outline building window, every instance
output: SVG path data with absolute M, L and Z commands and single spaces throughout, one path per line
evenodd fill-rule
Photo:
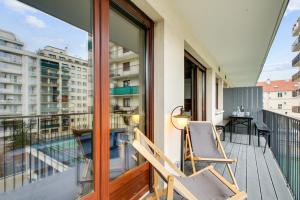
M 282 104 L 278 104 L 278 109 L 282 109 Z
M 129 62 L 125 62 L 124 64 L 123 62 L 123 71 L 129 71 L 130 69 L 130 63 Z
M 123 87 L 129 87 L 130 85 L 130 80 L 124 80 L 123 83 Z
M 126 107 L 130 107 L 130 98 L 124 98 L 123 101 L 123 106 Z
M 278 92 L 278 98 L 282 98 L 282 92 Z
M 216 89 L 215 92 L 216 90 L 215 99 L 215 105 L 216 103 L 215 107 L 218 111 L 219 107 L 219 100 L 218 102 L 219 94 L 219 81 L 217 77 L 216 80 L 216 86 L 215 84 Z

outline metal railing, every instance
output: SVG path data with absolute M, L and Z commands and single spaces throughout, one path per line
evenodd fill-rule
M 300 147 L 300 120 L 280 114 L 265 110 L 263 112 L 263 120 L 266 125 L 270 128 L 272 132 L 271 136 L 270 145 L 271 150 L 273 153 L 281 170 L 287 181 L 294 196 L 295 200 L 300 200 Z
M 27 116 L 14 116 L 0 117 L 0 192 L 7 192 L 39 180 L 67 170 L 78 165 L 83 159 L 82 154 L 78 151 L 78 147 L 72 129 L 92 129 L 93 125 L 93 114 L 89 113 L 75 113 L 73 114 L 41 115 Z M 91 138 L 89 138 L 89 143 L 91 146 Z
M 295 81 L 300 81 L 300 71 L 299 71 L 292 76 L 292 81 L 297 82 Z
M 292 65 L 293 67 L 298 66 L 298 63 L 300 59 L 300 53 L 298 54 L 297 55 L 292 61 Z

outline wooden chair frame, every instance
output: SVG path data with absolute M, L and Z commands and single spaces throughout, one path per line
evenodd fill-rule
M 162 163 L 163 162 L 169 166 L 174 172 L 177 176 L 186 177 L 187 176 L 174 165 L 171 160 L 170 160 L 142 133 L 139 129 L 135 128 L 134 130 L 135 134 L 135 139 L 133 143 L 133 147 L 147 160 L 149 161 L 154 168 L 154 179 L 153 183 L 154 195 L 149 197 L 148 199 L 159 199 L 162 194 L 167 194 L 167 200 L 173 200 L 173 193 L 174 189 L 184 196 L 186 198 L 190 200 L 199 200 L 179 181 L 177 179 Z M 241 200 L 247 197 L 246 193 L 240 191 L 217 172 L 212 166 L 209 166 L 188 177 L 190 177 L 194 176 L 198 174 L 206 171 L 210 171 L 214 175 L 226 186 L 235 194 L 228 200 Z M 158 185 L 158 175 L 167 183 L 167 188 L 162 188 L 164 189 L 159 190 Z M 141 143 L 141 136 L 149 147 L 153 153 L 150 153 Z
M 222 145 L 219 134 L 217 132 L 215 127 L 211 122 L 207 121 L 199 122 L 200 123 L 210 123 L 212 128 L 213 136 L 215 138 L 216 142 L 216 146 L 223 157 L 224 158 L 212 158 L 198 157 L 193 154 L 193 149 L 190 137 L 190 134 L 188 126 L 186 126 L 186 135 L 185 154 L 185 159 L 190 159 L 191 161 L 193 173 L 196 173 L 195 161 L 200 161 L 214 163 L 223 163 L 225 164 L 231 178 L 235 187 L 239 189 L 238 185 L 231 168 L 230 164 L 238 162 L 237 161 L 237 159 L 232 159 L 228 158 Z

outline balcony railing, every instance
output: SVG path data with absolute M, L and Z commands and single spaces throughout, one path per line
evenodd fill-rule
M 16 104 L 21 104 L 23 103 L 19 100 L 10 99 L 6 99 L 4 100 L 0 100 L 0 104 L 13 104 L 11 105 Z
M 0 78 L 0 82 L 4 83 L 17 84 L 22 84 L 22 81 L 17 79 L 5 78 Z
M 139 66 L 138 64 L 136 65 L 130 65 L 128 68 L 128 70 L 124 70 L 123 67 L 124 66 L 113 68 L 115 67 L 111 67 L 110 72 L 110 77 L 113 78 L 121 78 L 127 76 L 131 76 L 140 74 L 139 73 Z
M 297 36 L 297 37 L 292 46 L 292 51 L 295 52 L 300 50 L 300 36 Z
M 297 82 L 299 81 L 300 83 L 300 71 L 297 72 L 297 73 L 292 76 L 292 81 Z
M 292 31 L 293 36 L 295 36 L 299 35 L 300 31 L 299 21 L 299 17 L 297 21 L 294 25 Z
M 292 65 L 293 67 L 300 66 L 300 61 L 299 63 L 300 59 L 300 53 L 298 53 L 296 57 L 292 60 Z
M 123 87 L 111 88 L 111 90 L 110 94 L 113 95 L 131 95 L 138 94 L 139 92 L 139 87 L 137 86 L 129 86 L 127 87 Z
M 62 172 L 76 168 L 81 171 L 80 166 L 84 161 L 82 154 L 78 150 L 78 146 L 72 131 L 74 129 L 92 129 L 93 119 L 93 115 L 89 113 L 75 113 L 73 114 L 49 115 L 21 116 L 21 117 L 14 116 L 10 117 L 0 117 L 0 193 L 4 192 L 8 192 L 30 184 Z M 84 145 L 89 145 L 90 150 L 92 139 L 86 137 Z M 75 118 L 80 118 L 85 120 L 70 122 Z M 57 126 L 57 130 L 52 128 Z
M 286 179 L 293 193 L 296 200 L 300 200 L 300 179 L 299 175 L 300 167 L 300 120 L 276 113 L 270 111 L 264 110 L 263 113 L 263 121 L 270 127 L 272 131 L 270 145 L 272 151 L 280 167 L 282 172 Z
M 21 94 L 21 90 L 11 89 L 6 89 L 2 88 L 1 90 L 0 88 L 0 93 L 7 94 Z

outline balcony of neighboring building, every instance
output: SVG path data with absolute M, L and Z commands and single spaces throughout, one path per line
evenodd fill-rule
M 300 71 L 299 71 L 292 76 L 292 81 L 295 82 L 300 82 Z
M 50 68 L 59 69 L 59 63 L 58 62 L 48 61 L 50 60 L 41 59 L 41 67 L 45 67 Z
M 300 67 L 300 53 L 298 53 L 296 57 L 292 60 L 292 66 L 295 67 Z
M 59 78 L 59 74 L 54 72 L 49 72 L 46 70 L 42 70 L 41 72 L 41 76 L 44 77 L 57 78 L 55 79 Z
M 0 105 L 21 105 L 22 104 L 21 100 L 13 99 L 3 99 L 1 100 L 0 101 Z
M 298 89 L 297 89 L 293 91 L 292 92 L 292 97 L 298 97 L 300 94 L 300 88 Z
M 115 80 L 118 79 L 126 78 L 137 77 L 139 74 L 139 64 L 131 65 L 130 64 L 126 67 L 122 66 L 114 67 L 110 67 L 110 78 Z
M 298 36 L 297 37 L 292 46 L 292 52 L 296 52 L 300 50 L 300 35 Z
M 298 36 L 300 32 L 300 18 L 298 18 L 296 23 L 294 25 L 292 29 L 292 35 L 294 36 Z
M 21 89 L 7 88 L 0 88 L 0 93 L 5 94 L 21 95 L 22 95 L 22 93 Z
M 110 55 L 109 53 L 110 59 L 110 63 L 119 62 L 123 62 L 136 58 L 138 58 L 138 55 L 132 51 L 127 50 L 123 49 L 117 49 L 113 50 L 110 50 Z
M 10 78 L 1 77 L 0 79 L 0 83 L 13 84 L 17 84 L 18 85 L 22 84 L 22 80 L 18 79 Z
M 110 95 L 115 96 L 133 95 L 137 95 L 139 92 L 139 87 L 137 86 L 128 86 L 126 87 L 119 87 L 111 88 L 110 91 Z

